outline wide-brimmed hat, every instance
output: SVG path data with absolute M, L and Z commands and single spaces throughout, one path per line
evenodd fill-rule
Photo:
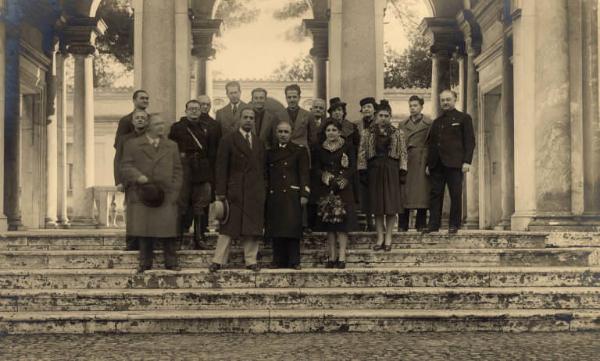
M 220 224 L 225 224 L 228 222 L 230 213 L 229 204 L 227 200 L 227 199 L 223 200 L 218 200 L 214 201 L 212 205 L 214 214 L 215 215 L 215 219 L 219 221 Z
M 338 97 L 334 97 L 329 100 L 329 104 L 328 113 L 332 113 L 336 108 L 341 107 L 345 110 L 347 103 L 340 101 L 342 100 Z
M 157 184 L 152 182 L 148 182 L 137 187 L 137 193 L 139 198 L 144 205 L 148 207 L 154 208 L 159 207 L 163 204 L 165 196 L 164 190 Z

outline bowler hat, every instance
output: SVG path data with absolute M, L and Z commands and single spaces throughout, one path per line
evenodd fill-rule
M 362 107 L 367 104 L 372 104 L 375 108 L 377 105 L 376 99 L 372 97 L 367 97 L 360 100 L 360 106 Z
M 328 113 L 332 113 L 333 111 L 339 107 L 341 107 L 345 110 L 347 104 L 344 101 L 343 103 L 339 97 L 334 97 L 329 100 L 330 105 L 329 106 Z
M 137 186 L 137 193 L 139 198 L 145 206 L 153 208 L 160 207 L 163 203 L 165 196 L 163 189 L 155 183 L 150 182 Z
M 228 222 L 229 218 L 229 204 L 226 198 L 223 200 L 216 200 L 213 204 L 213 210 L 215 215 L 215 219 L 217 219 L 220 223 L 221 224 L 225 224 Z

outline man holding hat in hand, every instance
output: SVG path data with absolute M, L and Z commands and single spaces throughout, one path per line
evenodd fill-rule
M 141 273 L 152 268 L 154 243 L 160 239 L 164 245 L 165 268 L 172 270 L 180 270 L 176 256 L 176 239 L 178 226 L 178 199 L 182 184 L 182 168 L 177 144 L 165 137 L 166 123 L 159 114 L 152 114 L 149 118 L 145 135 L 131 139 L 125 144 L 123 158 L 121 164 L 121 176 L 128 185 L 127 190 L 127 234 L 139 238 L 140 254 L 138 272 Z

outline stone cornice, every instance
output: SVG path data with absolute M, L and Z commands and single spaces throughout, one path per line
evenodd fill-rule
M 191 17 L 191 27 L 193 47 L 192 48 L 192 55 L 203 58 L 213 58 L 216 52 L 212 47 L 213 36 L 220 34 L 223 21 L 220 19 L 208 19 Z
M 20 54 L 45 71 L 49 70 L 52 63 L 52 59 L 51 59 L 42 52 L 39 51 L 26 42 L 22 40 L 19 42 L 20 48 Z
M 71 54 L 84 55 L 91 55 L 95 53 L 96 49 L 95 45 L 97 36 L 103 34 L 106 29 L 106 24 L 100 19 L 88 17 L 68 18 L 67 25 L 62 28 L 61 37 L 61 48 L 63 48 Z
M 463 34 L 456 19 L 452 18 L 432 17 L 428 17 L 423 19 L 419 27 L 424 36 L 429 39 L 431 46 L 430 51 L 435 54 L 443 54 L 450 55 L 456 52 L 463 53 L 465 46 Z
M 500 38 L 474 59 L 474 64 L 478 69 L 482 68 L 486 66 L 491 62 L 501 56 L 502 56 L 504 48 L 503 49 L 504 42 L 502 38 Z

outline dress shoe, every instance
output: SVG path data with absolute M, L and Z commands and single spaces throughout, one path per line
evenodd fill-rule
M 209 250 L 210 248 L 203 240 L 199 240 L 194 242 L 194 247 L 193 245 L 194 250 Z
M 301 270 L 302 268 L 300 264 L 297 264 L 291 267 L 295 270 Z
M 327 261 L 326 264 L 326 268 L 327 268 L 331 269 L 336 267 L 337 261 Z
M 437 232 L 440 230 L 438 229 L 428 228 L 424 228 L 426 229 L 423 229 L 421 233 L 423 234 L 427 234 Z
M 403 233 L 409 232 L 408 231 L 408 229 L 406 228 L 400 228 L 399 227 L 398 232 Z
M 384 246 L 381 244 L 377 244 L 371 248 L 375 251 L 379 251 L 384 249 Z
M 246 266 L 246 269 L 256 272 L 259 272 L 260 270 L 260 266 L 258 264 L 254 264 L 252 265 Z
M 345 261 L 338 261 L 336 264 L 336 268 L 340 269 L 344 269 L 346 268 L 346 264 Z
M 449 227 L 448 233 L 451 234 L 456 234 L 458 232 L 458 228 L 456 227 Z
M 387 252 L 391 252 L 392 248 L 392 246 L 390 245 L 385 245 L 384 247 L 384 251 Z
M 210 273 L 211 272 L 212 273 L 216 272 L 221 269 L 221 265 L 216 263 L 211 263 L 208 269 Z

